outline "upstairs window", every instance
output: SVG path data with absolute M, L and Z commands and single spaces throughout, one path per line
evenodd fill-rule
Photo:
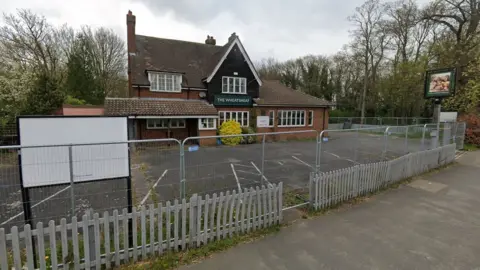
M 150 89 L 151 91 L 160 92 L 181 92 L 182 75 L 178 74 L 158 73 L 149 73 Z
M 246 94 L 246 78 L 234 77 L 229 77 L 226 76 L 222 77 L 222 93 L 233 94 Z

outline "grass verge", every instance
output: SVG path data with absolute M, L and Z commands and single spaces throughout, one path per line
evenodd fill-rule
M 125 265 L 118 268 L 124 270 L 155 269 L 174 269 L 180 266 L 197 262 L 208 257 L 214 253 L 228 249 L 242 243 L 247 243 L 264 237 L 268 235 L 276 233 L 280 231 L 281 225 L 277 225 L 272 227 L 262 229 L 247 234 L 237 235 L 231 238 L 222 239 L 218 241 L 212 242 L 197 248 L 194 248 L 179 252 L 169 252 L 159 257 L 152 257 L 150 260 L 141 262 L 134 264 Z
M 480 147 L 476 145 L 472 144 L 464 144 L 464 149 L 462 150 L 467 151 L 476 151 L 480 149 Z

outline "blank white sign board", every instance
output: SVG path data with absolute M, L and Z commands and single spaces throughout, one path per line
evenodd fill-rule
M 19 118 L 19 131 L 21 146 L 58 145 L 72 144 L 72 160 L 70 164 L 68 146 L 22 148 L 21 153 L 23 187 L 35 187 L 70 183 L 70 165 L 73 168 L 73 182 L 80 182 L 116 178 L 129 177 L 128 143 L 114 144 L 101 144 L 113 142 L 126 142 L 128 138 L 127 131 L 127 117 L 52 117 L 36 118 Z M 98 143 L 98 145 L 86 145 L 80 146 L 75 144 L 88 144 L 91 143 Z

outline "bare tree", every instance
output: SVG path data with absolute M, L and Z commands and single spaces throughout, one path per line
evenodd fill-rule
M 355 14 L 348 19 L 355 24 L 356 28 L 353 32 L 354 40 L 352 46 L 355 51 L 362 56 L 362 61 L 364 68 L 363 88 L 361 98 L 361 116 L 363 121 L 365 115 L 367 94 L 371 78 L 375 76 L 379 64 L 384 57 L 386 45 L 388 41 L 387 35 L 384 26 L 384 20 L 383 16 L 384 12 L 384 7 L 379 0 L 368 0 L 361 6 L 357 8 Z
M 23 69 L 32 68 L 48 76 L 55 76 L 60 65 L 60 57 L 55 33 L 53 28 L 47 22 L 45 17 L 32 13 L 30 10 L 18 10 L 17 14 L 8 14 L 4 15 L 4 19 L 5 25 L 0 28 L 0 55 L 2 63 L 18 67 Z

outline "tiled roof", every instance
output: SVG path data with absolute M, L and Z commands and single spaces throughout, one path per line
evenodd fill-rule
M 316 107 L 326 107 L 334 105 L 331 102 L 315 97 L 309 95 L 299 90 L 295 90 L 288 87 L 284 85 L 279 81 L 269 80 L 263 80 L 263 84 L 260 89 L 259 98 L 255 99 L 255 103 L 259 105 L 268 105 L 272 106 L 276 105 L 281 106 L 293 106 Z
M 183 74 L 183 87 L 204 87 L 202 80 L 210 75 L 215 66 L 222 57 L 231 43 L 228 43 L 223 46 L 218 46 L 192 42 L 136 35 L 136 46 L 137 50 L 136 55 L 131 57 L 132 65 L 132 83 L 135 85 L 150 85 L 145 71 L 162 71 Z
M 105 101 L 105 115 L 116 116 L 172 116 L 213 115 L 217 115 L 217 111 L 213 105 L 211 105 L 204 101 L 200 100 L 163 99 L 149 99 L 127 98 L 107 98 Z

